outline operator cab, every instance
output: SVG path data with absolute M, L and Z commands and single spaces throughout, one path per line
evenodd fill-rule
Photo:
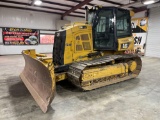
M 95 6 L 90 9 L 86 8 L 86 22 L 87 20 L 89 24 L 92 24 L 93 38 L 93 46 L 94 50 L 117 50 L 118 39 L 132 36 L 131 29 L 131 24 L 130 11 L 124 9 L 113 7 L 103 7 L 101 8 L 97 6 Z

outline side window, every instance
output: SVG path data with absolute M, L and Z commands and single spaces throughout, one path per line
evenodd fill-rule
M 118 38 L 123 37 L 129 37 L 131 34 L 131 25 L 130 21 L 131 23 L 130 19 L 130 15 L 128 11 L 124 10 L 118 9 L 117 14 L 117 19 L 116 24 L 117 22 L 117 28 L 116 26 L 117 30 L 117 37 L 120 37 Z
M 126 31 L 127 30 L 129 25 L 128 26 L 127 19 L 124 17 L 122 18 L 117 19 L 117 30 L 120 31 Z
M 97 32 L 105 32 L 106 24 L 106 17 L 102 17 L 104 16 L 100 17 L 99 24 L 98 22 L 97 28 Z

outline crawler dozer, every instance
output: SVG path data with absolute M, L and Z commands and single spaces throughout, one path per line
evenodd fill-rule
M 42 54 L 38 54 L 34 49 L 24 50 L 22 51 L 25 61 L 25 66 L 23 72 L 19 75 L 33 97 L 44 113 L 46 112 L 54 97 L 55 93 L 56 86 L 56 82 L 63 80 L 67 80 L 71 81 L 74 85 L 84 90 L 91 90 L 105 86 L 134 78 L 138 76 L 141 70 L 142 65 L 141 58 L 135 54 L 131 54 L 134 49 L 134 38 L 132 37 L 131 26 L 131 12 L 125 9 L 118 8 L 114 7 L 100 7 L 96 6 L 89 9 L 86 7 L 86 22 L 78 22 L 71 25 L 65 26 L 60 30 L 55 33 L 55 39 L 53 47 L 53 58 L 49 58 Z

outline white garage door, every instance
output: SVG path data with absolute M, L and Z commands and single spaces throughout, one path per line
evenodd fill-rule
M 146 51 L 145 55 L 147 56 L 156 57 L 160 57 L 160 7 L 156 7 L 158 8 L 151 8 L 150 10 L 149 21 L 148 34 L 146 46 Z

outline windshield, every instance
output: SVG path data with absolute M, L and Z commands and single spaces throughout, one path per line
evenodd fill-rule
M 131 36 L 131 26 L 130 19 L 130 15 L 129 11 L 118 9 L 117 12 L 116 25 L 117 23 L 116 27 L 117 25 L 116 29 L 117 27 L 117 36 L 118 38 L 127 37 Z

